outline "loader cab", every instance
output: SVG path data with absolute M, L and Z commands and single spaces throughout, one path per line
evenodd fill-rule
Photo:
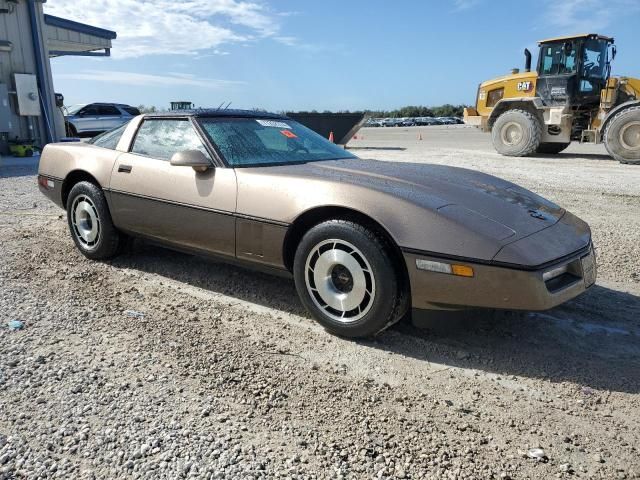
M 536 88 L 537 94 L 546 105 L 595 106 L 599 104 L 601 91 L 606 85 L 610 72 L 610 60 L 615 56 L 615 49 L 612 38 L 594 34 L 573 37 L 565 37 L 546 40 L 539 42 L 540 48 L 538 63 L 538 78 Z

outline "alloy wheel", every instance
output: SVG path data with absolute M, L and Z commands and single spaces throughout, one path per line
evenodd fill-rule
M 375 298 L 376 290 L 375 280 L 370 264 L 362 252 L 351 243 L 338 239 L 330 239 L 318 243 L 310 252 L 305 263 L 305 278 L 307 290 L 315 304 L 331 319 L 343 323 L 353 323 L 365 316 L 370 310 Z
M 97 210 L 92 200 L 87 195 L 79 195 L 74 200 L 72 206 L 72 214 L 71 216 L 74 234 L 78 240 L 85 248 L 90 249 L 94 248 L 99 241 L 101 228 Z

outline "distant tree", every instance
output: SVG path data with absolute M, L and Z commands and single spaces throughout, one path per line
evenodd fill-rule
M 366 116 L 374 118 L 383 118 L 420 117 L 452 117 L 462 117 L 464 109 L 467 105 L 459 105 L 446 104 L 439 106 L 405 106 L 395 110 L 385 111 L 387 110 L 364 110 Z M 341 110 L 337 113 L 349 113 L 349 110 Z M 321 113 L 334 113 L 328 110 L 325 110 Z
M 459 105 L 455 106 L 450 104 L 446 104 L 441 106 L 432 108 L 435 116 L 454 117 L 460 117 L 463 115 L 463 111 L 465 107 L 464 105 Z
M 157 112 L 157 108 L 154 106 L 147 106 L 140 104 L 142 105 L 138 105 L 138 110 L 142 113 L 153 113 Z

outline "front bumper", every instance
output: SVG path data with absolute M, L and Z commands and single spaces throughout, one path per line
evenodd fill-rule
M 586 250 L 581 250 L 558 261 L 537 270 L 529 270 L 454 260 L 449 263 L 464 264 L 473 268 L 474 277 L 463 277 L 450 274 L 421 270 L 416 267 L 416 260 L 423 259 L 439 262 L 450 262 L 446 259 L 405 252 L 404 256 L 410 278 L 413 308 L 428 309 L 494 308 L 499 309 L 540 311 L 552 308 L 578 296 L 595 283 L 596 273 L 595 254 L 591 246 Z M 556 274 L 554 278 L 543 278 L 546 272 L 548 276 Z

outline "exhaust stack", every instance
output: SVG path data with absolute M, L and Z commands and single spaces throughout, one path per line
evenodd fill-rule
M 525 67 L 524 71 L 526 72 L 530 72 L 531 70 L 531 66 L 532 56 L 530 51 L 529 51 L 526 47 L 524 51 L 525 57 Z

